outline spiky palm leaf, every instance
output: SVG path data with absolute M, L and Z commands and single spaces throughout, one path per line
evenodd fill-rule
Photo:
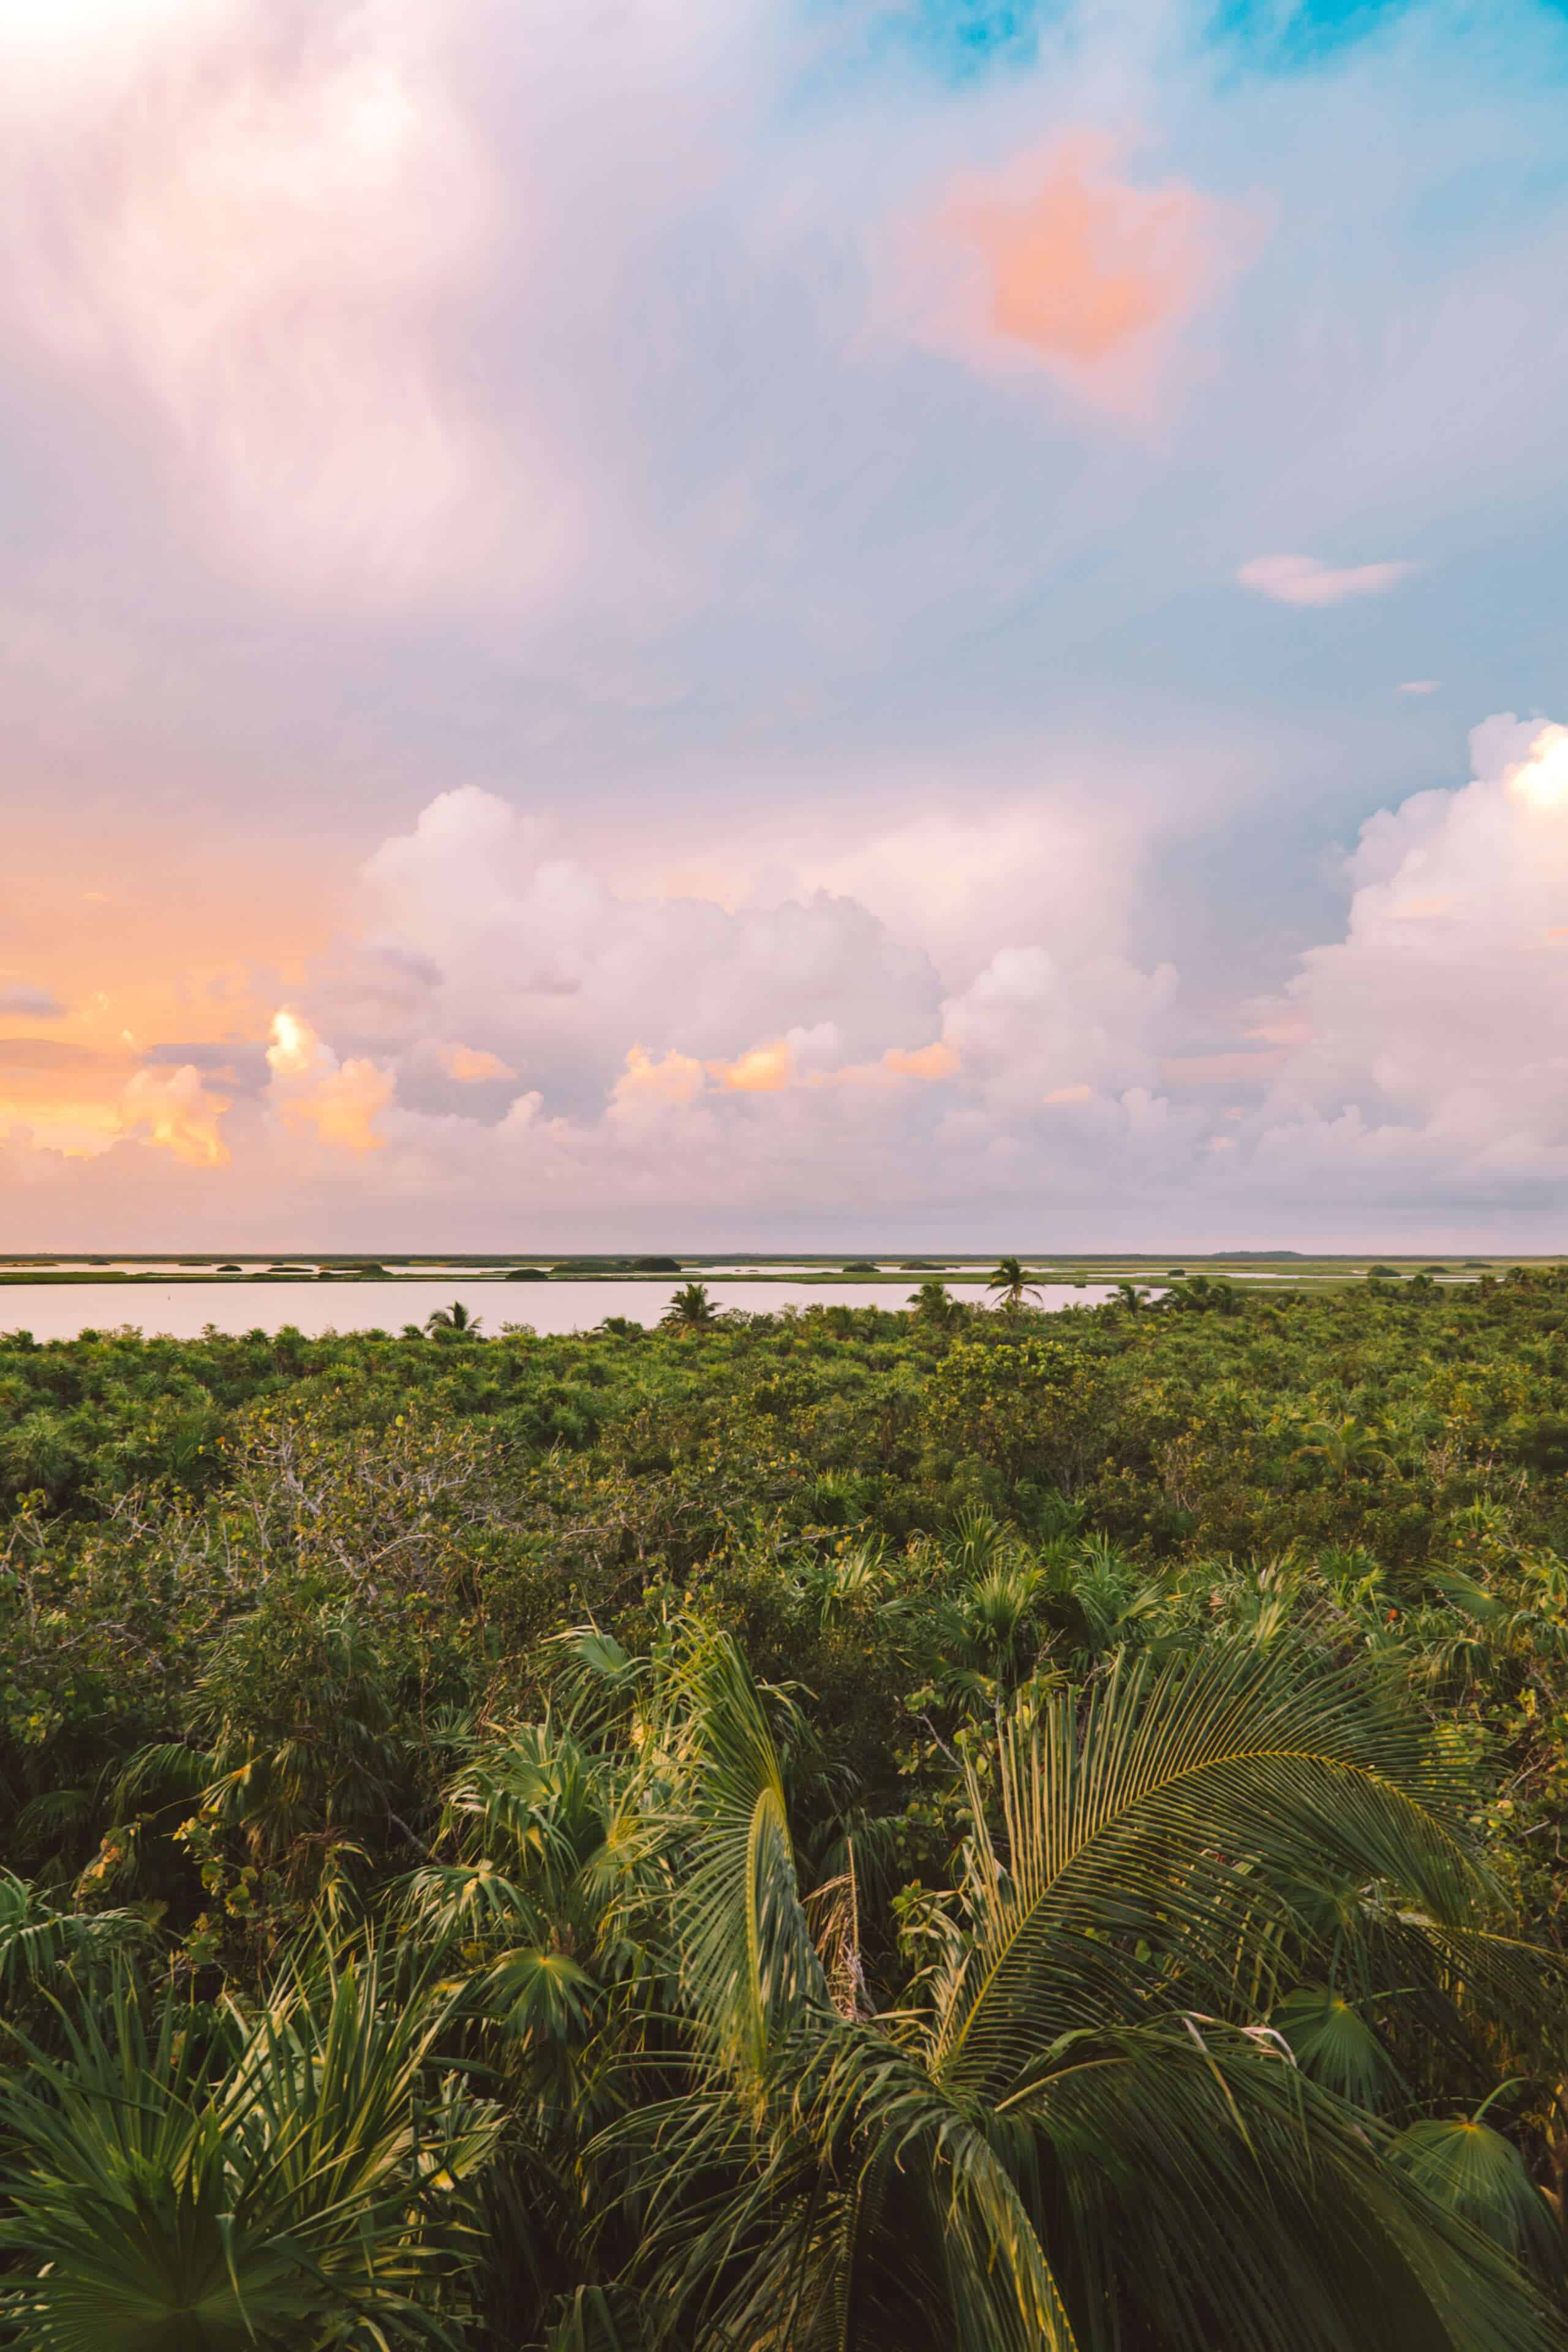
M 89 1972 L 110 1963 L 114 1957 L 146 1936 L 146 1923 L 139 1915 L 122 1910 L 90 1913 L 61 1912 L 52 1907 L 31 1885 L 7 1871 L 0 1869 L 0 2000 L 6 2013 L 15 2019 L 26 1996 L 49 1989 L 62 1971 Z
M 932 2063 L 965 2096 L 1005 2086 L 1044 2034 L 1144 2015 L 1160 1972 L 1179 1975 L 1183 2005 L 1223 2010 L 1236 1989 L 1238 1937 L 1257 1942 L 1266 1920 L 1285 1916 L 1292 1891 L 1338 1874 L 1402 1885 L 1433 1917 L 1468 1925 L 1476 1913 L 1479 1878 L 1457 1830 L 1455 1780 L 1420 1726 L 1358 1679 L 1325 1675 L 1311 1659 L 1285 1660 L 1238 1646 L 1191 1659 L 1120 1664 L 1079 1709 L 1070 1693 L 1054 1694 L 1036 1722 L 1015 1716 L 997 1746 L 1004 1852 L 976 1840 L 970 1887 L 975 1930 L 964 1971 L 937 2024 Z M 988 1793 L 971 1773 L 971 1804 L 983 1820 Z M 1153 1974 L 1141 1948 L 1162 1956 Z
M 374 1953 L 354 1960 L 321 1956 L 289 1971 L 262 2012 L 205 2018 L 169 1992 L 153 2000 L 122 1970 L 107 2003 L 68 2019 L 64 2055 L 36 2053 L 30 2073 L 0 2094 L 14 2162 L 0 2242 L 23 2266 L 0 2307 L 36 2352 L 279 2352 L 300 2345 L 451 2343 L 434 2290 L 455 2274 L 464 2242 L 468 2179 L 490 2158 L 500 2124 L 494 2111 L 469 2099 L 432 2064 L 433 2044 L 450 2006 L 450 1996 L 392 1984 Z

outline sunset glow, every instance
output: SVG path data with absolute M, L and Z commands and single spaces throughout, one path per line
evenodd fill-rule
M 254 0 L 0 0 L 0 331 L 11 529 L 0 565 L 0 708 L 11 786 L 0 897 L 0 1163 L 14 1232 L 87 1247 L 112 1205 L 117 1237 L 289 1235 L 658 1245 L 667 1230 L 779 1238 L 1034 1221 L 1061 1234 L 1252 1234 L 1545 1229 L 1566 1151 L 1555 978 L 1568 915 L 1568 737 L 1554 636 L 1561 355 L 1531 323 L 1556 303 L 1559 24 L 1530 0 L 1491 37 L 1415 5 L 1297 52 L 1280 22 L 1026 13 L 873 12 L 825 27 L 809 10 L 457 11 L 421 0 L 277 9 Z M 1486 123 L 1489 200 L 1458 234 L 1453 176 Z
M 1510 790 L 1527 806 L 1542 812 L 1554 811 L 1568 802 L 1568 728 L 1553 726 L 1543 729 L 1531 744 L 1527 759 L 1509 772 L 1508 779 Z

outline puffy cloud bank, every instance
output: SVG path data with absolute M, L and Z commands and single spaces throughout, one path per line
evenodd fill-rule
M 1568 1174 L 1568 730 L 1508 717 L 1489 719 L 1471 736 L 1476 778 L 1459 792 L 1424 792 L 1368 822 L 1349 866 L 1352 890 L 1345 937 L 1308 951 L 1285 996 L 1300 1037 L 1281 1066 L 1258 1127 L 1258 1162 L 1275 1180 L 1327 1182 L 1359 1198 L 1449 1201 L 1476 1210 L 1552 1200 Z
M 16 1175 L 57 1170 L 55 1197 L 89 1213 L 111 1184 L 150 1238 L 171 1197 L 140 1177 L 177 1169 L 181 1211 L 212 1236 L 507 1244 L 936 1235 L 982 1245 L 1024 1222 L 1043 1239 L 1348 1239 L 1397 1223 L 1427 1234 L 1534 1232 L 1568 1173 L 1568 729 L 1504 717 L 1474 730 L 1474 779 L 1458 790 L 1427 790 L 1372 818 L 1349 860 L 1343 935 L 1307 950 L 1270 1000 L 1237 1009 L 1231 1032 L 1196 1049 L 1178 971 L 1131 958 L 1117 926 L 1040 938 L 1010 901 L 988 951 L 956 971 L 847 891 L 802 886 L 724 905 L 706 896 L 629 895 L 543 818 L 475 787 L 443 794 L 368 857 L 341 938 L 276 1013 L 266 1047 L 95 1051 L 50 1033 L 0 1041 L 1 1108 Z

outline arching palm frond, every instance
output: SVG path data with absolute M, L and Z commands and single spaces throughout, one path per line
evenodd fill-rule
M 676 1776 L 668 1802 L 668 1826 L 686 1849 L 674 1913 L 685 1982 L 703 2045 L 741 2082 L 757 2086 L 764 2078 L 774 2042 L 790 2030 L 805 2004 L 829 2007 L 826 1983 L 800 1899 L 780 1760 L 757 1689 L 730 1636 L 716 1633 L 698 1639 L 679 1670 L 672 1692 L 670 1751 Z
M 1076 2026 L 1143 2015 L 1148 1979 L 1140 1944 L 1179 1970 L 1185 2005 L 1219 2010 L 1236 1996 L 1237 1937 L 1256 1940 L 1295 1888 L 1340 1871 L 1402 1885 L 1436 1918 L 1464 1923 L 1475 1915 L 1480 1876 L 1458 1834 L 1453 1777 L 1421 1727 L 1361 1680 L 1237 1646 L 1157 1666 L 1147 1661 L 1119 1666 L 1079 1710 L 1069 1693 L 1054 1696 L 1035 1722 L 1015 1716 L 998 1747 L 1003 1853 L 977 1840 L 970 1891 L 975 1926 L 970 1964 L 938 2026 L 932 2057 L 940 2074 L 967 2093 L 1004 2084 L 1032 2047 Z M 987 1795 L 972 1774 L 971 1802 L 984 1820 Z
M 1085 1699 L 1063 1693 L 1016 1708 L 968 1789 L 973 1821 L 960 1927 L 932 1972 L 930 2012 L 875 2021 L 837 2010 L 808 1954 L 776 1762 L 762 1707 L 731 1649 L 715 1642 L 692 1670 L 693 1820 L 710 1825 L 714 1849 L 676 1918 L 705 2064 L 689 2092 L 639 2126 L 650 2134 L 644 2257 L 668 2301 L 663 2341 L 722 2352 L 995 2352 L 998 2347 L 1206 2352 L 1218 2344 L 1285 2352 L 1362 2352 L 1373 2341 L 1447 2352 L 1547 2352 L 1554 2323 L 1510 2254 L 1397 2162 L 1375 2117 L 1299 2064 L 1284 2033 L 1263 2021 L 1290 1967 L 1326 1959 L 1317 1890 L 1344 1882 L 1391 1888 L 1436 1936 L 1478 1934 L 1488 1886 L 1461 1836 L 1447 1765 L 1375 1683 L 1250 1644 L 1116 1669 Z

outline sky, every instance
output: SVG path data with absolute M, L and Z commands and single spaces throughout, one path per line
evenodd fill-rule
M 1560 0 L 134 0 L 0 1 L 0 1250 L 1263 1249 L 1561 1251 L 1568 1241 L 1568 10 Z

